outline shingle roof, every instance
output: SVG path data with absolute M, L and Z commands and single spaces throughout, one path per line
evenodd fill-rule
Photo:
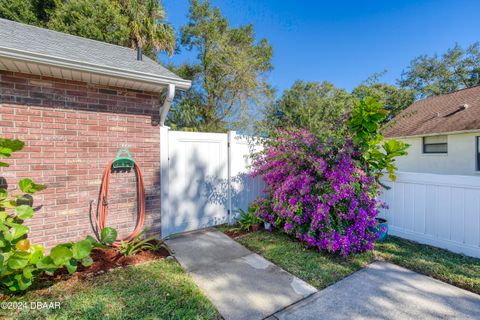
M 176 75 L 148 57 L 144 56 L 142 61 L 137 61 L 135 50 L 128 48 L 54 31 L 15 22 L 3 19 L 0 19 L 0 47 L 19 50 L 87 63 L 101 66 L 110 67 L 167 77 L 180 80 L 183 80 Z
M 445 133 L 480 129 L 480 86 L 460 90 L 448 94 L 432 97 L 417 101 L 403 111 L 393 119 L 391 124 L 387 125 L 384 131 L 385 137 L 398 137 L 422 135 Z M 466 109 L 461 107 L 466 105 Z

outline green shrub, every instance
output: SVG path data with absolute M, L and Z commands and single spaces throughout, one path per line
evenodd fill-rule
M 34 215 L 29 195 L 45 189 L 44 185 L 34 183 L 31 179 L 25 178 L 20 181 L 18 185 L 23 194 L 9 194 L 5 188 L 0 187 L 0 287 L 5 290 L 13 292 L 26 290 L 32 285 L 35 275 L 44 272 L 51 274 L 58 269 L 64 267 L 71 273 L 76 272 L 79 262 L 88 267 L 93 262 L 90 255 L 92 249 L 96 242 L 91 236 L 79 242 L 60 244 L 52 248 L 50 255 L 45 256 L 45 247 L 38 245 L 32 245 L 27 238 L 30 229 L 23 223 Z M 13 152 L 23 149 L 24 143 L 18 140 L 0 139 L 0 158 L 9 158 Z M 0 162 L 0 167 L 9 167 L 8 163 Z
M 248 231 L 253 225 L 262 223 L 264 221 L 258 217 L 257 217 L 256 213 L 257 209 L 255 206 L 251 205 L 247 210 L 248 211 L 241 210 L 243 209 L 238 209 L 241 215 L 239 220 L 238 221 L 240 229 L 243 230 Z
M 389 139 L 385 140 L 381 132 L 381 124 L 389 113 L 384 109 L 382 104 L 377 101 L 372 97 L 367 97 L 361 101 L 355 101 L 355 107 L 353 108 L 351 116 L 348 122 L 349 129 L 353 135 L 353 142 L 358 149 L 361 155 L 361 159 L 367 172 L 376 177 L 377 181 L 386 171 L 392 181 L 396 181 L 396 174 L 397 169 L 394 158 L 406 155 L 409 145 L 399 140 Z

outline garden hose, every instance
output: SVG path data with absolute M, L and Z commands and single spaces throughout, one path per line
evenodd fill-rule
M 123 241 L 129 242 L 135 238 L 141 231 L 143 227 L 145 218 L 145 193 L 143 177 L 136 161 L 133 165 L 133 170 L 135 170 L 137 181 L 137 214 L 138 216 L 135 228 L 131 234 L 114 242 L 114 245 L 119 245 Z M 93 221 L 96 225 L 96 230 L 99 235 L 101 230 L 106 227 L 107 213 L 109 189 L 109 182 L 113 164 L 115 160 L 111 160 L 105 168 L 102 181 L 100 195 L 100 202 L 98 206 L 98 214 L 93 216 Z

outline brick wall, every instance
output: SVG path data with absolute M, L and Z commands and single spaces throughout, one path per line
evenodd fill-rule
M 25 177 L 33 178 L 35 182 L 47 184 L 48 188 L 34 196 L 34 206 L 38 209 L 30 223 L 31 231 L 29 238 L 36 243 L 50 247 L 60 242 L 77 240 L 92 232 L 89 216 L 90 202 L 95 201 L 92 210 L 96 210 L 103 169 L 115 156 L 119 147 L 128 147 L 141 167 L 145 182 L 147 216 L 145 225 L 153 231 L 160 231 L 159 132 L 158 122 L 159 108 L 159 94 L 96 85 L 73 81 L 0 71 L 0 137 L 22 139 L 26 144 L 25 148 L 8 160 L 10 167 L 0 169 L 0 175 L 8 184 L 9 191 L 15 189 L 17 181 Z M 136 221 L 136 180 L 133 172 L 112 174 L 110 189 L 108 225 L 118 229 L 121 236 L 130 233 Z

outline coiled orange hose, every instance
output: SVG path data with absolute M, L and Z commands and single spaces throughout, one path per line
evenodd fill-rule
M 138 219 L 135 228 L 131 234 L 121 239 L 117 239 L 113 245 L 119 245 L 122 240 L 127 242 L 133 240 L 141 231 L 143 227 L 145 218 L 145 192 L 143 178 L 139 166 L 135 162 L 134 167 L 138 181 L 137 182 L 137 199 L 138 205 L 137 209 Z M 98 214 L 92 219 L 96 222 L 97 231 L 100 235 L 101 230 L 106 227 L 109 187 L 109 182 L 113 160 L 111 160 L 104 170 L 100 194 L 100 200 Z

